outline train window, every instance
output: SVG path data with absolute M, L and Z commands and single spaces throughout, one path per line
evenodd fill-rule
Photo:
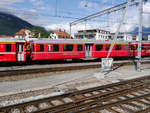
M 59 51 L 59 45 L 58 44 L 54 44 L 53 47 L 53 51 Z
M 78 45 L 77 47 L 78 51 L 83 51 L 83 46 L 82 45 Z
M 142 49 L 146 49 L 144 50 L 150 49 L 150 46 L 148 45 L 143 45 L 142 43 Z
M 124 48 L 125 50 L 129 50 L 129 45 L 125 45 Z
M 130 45 L 130 49 L 132 50 L 136 50 L 137 48 L 137 46 L 135 45 Z
M 73 51 L 73 45 L 64 45 L 64 51 Z
M 130 45 L 130 49 L 133 50 L 134 50 L 134 46 L 132 45 Z
M 0 51 L 3 51 L 4 47 L 4 44 L 0 44 Z
M 52 51 L 52 45 L 48 45 L 48 50 L 49 52 Z
M 142 49 L 146 49 L 146 46 L 142 44 Z
M 107 52 L 110 48 L 110 44 L 107 44 L 106 47 Z
M 96 51 L 101 51 L 103 49 L 103 45 L 96 45 Z
M 148 46 L 147 45 L 143 45 L 142 43 L 142 49 L 146 49 L 144 50 L 148 49 Z
M 33 43 L 32 46 L 31 50 L 34 51 L 35 51 L 35 45 Z
M 134 45 L 134 49 L 137 50 L 138 46 L 139 45 Z
M 27 51 L 31 50 L 31 45 L 29 44 L 26 45 L 26 49 Z
M 11 52 L 12 51 L 11 44 L 6 44 L 6 52 Z
M 17 52 L 23 52 L 24 50 L 24 44 L 22 43 L 18 44 L 17 45 Z
M 40 51 L 44 51 L 44 45 L 42 44 L 40 44 Z
M 116 50 L 121 50 L 122 49 L 121 45 L 116 45 Z

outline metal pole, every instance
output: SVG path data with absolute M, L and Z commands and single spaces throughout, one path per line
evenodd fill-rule
M 70 23 L 70 38 L 72 34 L 72 27 Z
M 55 12 L 55 16 L 58 16 L 57 12 L 58 14 L 58 1 L 56 0 L 56 7 Z
M 139 0 L 139 28 L 138 41 L 138 52 L 137 59 L 138 57 L 137 66 L 137 71 L 141 71 L 141 53 L 142 39 L 142 32 L 143 28 L 142 30 L 143 25 L 142 27 L 143 17 L 143 0 Z
M 113 41 L 108 52 L 107 57 L 108 59 L 110 55 L 117 40 L 118 35 L 121 27 L 124 22 L 124 18 L 125 19 L 128 8 L 130 6 L 131 0 L 128 0 L 123 12 L 121 21 L 120 21 L 115 34 Z

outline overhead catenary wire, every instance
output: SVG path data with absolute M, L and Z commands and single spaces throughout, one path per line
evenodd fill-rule
M 73 25 L 83 22 L 87 20 L 90 20 L 94 18 L 101 17 L 103 15 L 107 15 L 105 14 L 110 13 L 121 10 L 122 9 L 124 9 L 127 3 L 128 2 L 123 2 L 125 3 L 122 3 L 112 7 L 106 9 L 93 14 L 80 19 L 70 23 L 72 25 Z M 139 3 L 138 2 L 134 0 L 133 0 L 131 5 L 135 5 Z
M 93 14 L 82 18 L 77 20 L 70 23 L 70 31 L 73 31 L 71 30 L 73 25 L 76 25 L 83 22 L 88 20 L 92 20 L 94 18 L 102 17 L 102 16 L 107 14 L 110 13 L 118 11 L 120 11 L 120 10 L 125 8 L 127 3 L 128 2 L 124 2 L 124 3 L 119 4 L 106 9 Z M 138 4 L 137 0 L 132 0 L 131 4 L 129 5 L 131 6 L 138 5 Z M 71 32 L 70 33 L 71 35 Z
M 129 6 L 131 2 L 131 0 L 128 0 L 127 4 L 126 5 L 122 15 L 122 19 L 119 24 L 115 33 L 115 35 L 112 43 L 108 52 L 107 57 L 107 59 L 110 55 L 114 46 L 114 45 L 116 42 L 120 29 L 123 23 L 126 16 L 127 11 Z

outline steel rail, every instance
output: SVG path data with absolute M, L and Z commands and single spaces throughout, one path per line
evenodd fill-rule
M 150 111 L 150 107 L 146 108 L 146 109 L 135 112 L 136 113 L 148 113 Z
M 150 85 L 150 81 L 149 83 L 144 84 L 146 83 L 139 84 L 141 85 L 137 84 L 136 86 L 124 88 L 121 89 L 116 91 L 104 94 L 97 95 L 83 99 L 80 100 L 76 102 L 66 104 L 62 105 L 59 106 L 54 108 L 55 109 L 51 108 L 46 110 L 42 110 L 37 113 L 49 112 L 56 113 L 60 113 L 60 112 L 62 113 L 75 112 L 76 109 L 80 109 L 94 105 L 99 104 L 100 104 L 105 101 L 109 98 L 109 99 L 111 98 L 115 98 L 119 96 L 117 95 L 122 95 L 130 93 L 128 92 L 133 92 L 141 89 L 142 88 L 146 88 L 150 87 L 146 85 Z
M 107 95 L 108 95 L 112 93 L 112 90 L 120 89 L 124 89 L 122 88 L 125 87 L 132 88 L 132 86 L 135 86 L 141 83 L 149 83 L 150 76 L 148 76 L 146 77 L 136 78 L 136 79 L 125 81 L 117 83 L 107 85 L 99 87 L 93 88 L 92 88 L 85 90 L 74 92 L 73 92 L 66 94 L 61 95 L 48 98 L 38 100 L 34 101 L 32 101 L 20 104 L 14 105 L 9 106 L 0 108 L 0 113 L 3 112 L 1 113 L 9 112 L 13 109 L 19 109 L 21 113 L 26 111 L 25 108 L 29 106 L 34 106 L 38 108 L 41 103 L 45 103 L 49 104 L 51 108 L 56 108 L 60 105 L 56 105 L 50 104 L 50 103 L 55 100 L 59 100 L 62 101 L 62 99 L 67 98 L 73 98 L 75 99 L 74 102 L 79 102 L 83 99 L 79 98 L 77 98 L 77 96 L 80 97 L 79 96 L 92 92 L 96 91 L 94 92 L 101 90 L 99 91 L 107 90 L 107 93 L 105 92 L 100 92 L 98 93 L 103 93 L 102 97 L 103 96 L 107 94 Z M 34 111 L 37 112 L 41 110 L 41 109 L 36 110 L 38 111 Z M 86 98 L 90 98 L 88 97 L 83 97 Z M 70 101 L 69 103 L 71 103 Z M 63 104 L 65 104 L 64 102 Z
M 140 100 L 138 99 L 149 98 L 150 97 L 150 93 L 140 96 L 138 96 L 131 98 L 125 99 L 127 100 L 122 100 L 118 102 L 115 102 L 103 105 L 97 105 L 96 107 L 92 107 L 88 109 L 78 111 L 78 113 L 86 113 L 88 110 L 88 112 L 92 112 L 105 109 L 109 108 L 113 106 L 115 106 L 121 104 L 125 104 L 132 101 L 137 101 L 137 99 Z M 135 111 L 130 112 L 132 113 Z M 128 110 L 130 110 L 129 108 Z M 114 112 L 115 112 L 115 111 L 114 110 Z

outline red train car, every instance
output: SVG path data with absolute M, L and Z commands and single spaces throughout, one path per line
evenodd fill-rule
M 89 40 L 83 40 L 69 39 L 61 40 L 41 39 L 31 39 L 27 41 L 23 39 L 10 38 L 8 39 L 4 38 L 0 38 L 0 62 L 8 62 L 12 61 L 21 62 L 25 62 L 28 60 L 32 61 L 41 60 L 60 59 L 77 59 L 98 58 L 107 57 L 108 52 L 112 42 L 112 41 Z M 137 56 L 137 42 L 133 42 L 117 41 L 112 50 L 110 57 L 126 57 Z M 144 56 L 150 56 L 150 43 L 148 42 L 143 42 L 142 47 L 141 55 Z
M 13 62 L 11 61 L 20 62 L 25 62 L 26 60 L 26 41 L 21 39 L 9 38 L 0 38 L 0 62 L 11 62 L 9 61 Z
M 80 43 L 73 40 L 46 40 L 42 39 L 44 40 L 35 40 L 31 42 L 32 47 L 31 58 L 33 60 L 39 60 L 56 59 L 74 59 L 85 58 L 85 45 L 84 43 Z
M 111 41 L 107 41 L 93 40 L 78 40 L 72 39 L 68 40 L 57 40 L 43 39 L 39 39 L 37 40 L 33 40 L 30 42 L 32 46 L 31 59 L 34 60 L 39 60 L 58 59 L 75 59 L 94 58 L 98 58 L 107 57 L 107 56 L 110 46 L 112 43 Z M 136 42 L 132 43 L 130 43 L 123 41 L 117 41 L 113 48 L 112 53 L 111 51 L 110 57 L 122 57 L 137 56 L 137 44 Z M 142 48 L 142 56 L 146 56 L 150 55 L 150 44 L 148 43 L 143 43 Z

